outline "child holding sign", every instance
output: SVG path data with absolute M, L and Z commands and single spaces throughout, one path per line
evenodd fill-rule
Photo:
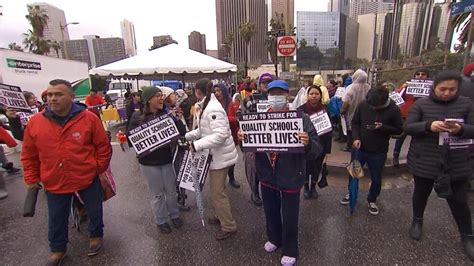
M 304 187 L 304 195 L 305 199 L 309 199 L 314 195 L 316 199 L 318 196 L 315 186 L 321 172 L 324 159 L 331 151 L 332 143 L 332 125 L 326 112 L 326 108 L 322 103 L 322 92 L 320 87 L 316 85 L 311 85 L 307 91 L 307 102 L 296 109 L 303 112 L 312 118 L 319 121 L 315 126 L 319 136 L 320 142 L 323 147 L 322 153 L 317 157 L 308 159 L 306 165 L 306 179 Z M 311 182 L 309 182 L 310 176 L 311 174 Z M 326 127 L 323 123 L 327 124 Z
M 179 209 L 177 201 L 176 189 L 175 184 L 176 180 L 176 176 L 173 170 L 172 161 L 173 157 L 170 143 L 143 156 L 138 159 L 142 173 L 147 179 L 151 197 L 151 203 L 154 217 L 154 221 L 162 234 L 171 233 L 171 228 L 168 223 L 169 218 L 171 222 L 176 229 L 182 227 L 183 223 L 179 216 Z M 164 108 L 164 101 L 162 92 L 157 87 L 145 87 L 141 95 L 144 105 L 143 112 L 137 112 L 133 113 L 130 123 L 130 128 L 133 129 L 154 119 L 167 114 Z M 184 136 L 186 131 L 185 126 L 179 119 L 172 117 L 175 124 L 180 134 Z
M 305 170 L 307 160 L 319 156 L 322 150 L 321 146 L 318 142 L 318 137 L 316 131 L 308 116 L 303 116 L 303 131 L 298 134 L 299 139 L 304 146 L 304 153 L 300 153 L 256 152 L 256 171 L 261 183 L 261 189 L 264 209 L 266 220 L 268 241 L 263 245 L 266 252 L 273 252 L 280 247 L 282 247 L 282 252 L 281 265 L 294 265 L 298 256 L 298 224 L 300 196 L 300 191 L 305 182 L 306 177 Z M 270 83 L 268 87 L 268 99 L 271 106 L 270 112 L 281 112 L 288 111 L 289 86 L 284 80 L 275 80 Z M 239 139 L 243 142 L 244 134 L 240 130 L 239 135 Z

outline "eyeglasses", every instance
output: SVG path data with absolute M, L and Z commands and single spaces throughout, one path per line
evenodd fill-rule
M 428 76 L 428 74 L 424 72 L 419 72 L 415 73 L 415 76 Z

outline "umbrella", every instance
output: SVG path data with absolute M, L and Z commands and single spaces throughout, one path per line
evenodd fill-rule
M 203 227 L 205 226 L 204 217 L 204 207 L 202 194 L 201 189 L 200 182 L 197 170 L 197 166 L 198 160 L 195 160 L 196 156 L 195 157 L 196 153 L 192 152 L 191 153 L 192 158 L 191 175 L 193 179 L 193 186 L 195 190 L 196 194 L 196 203 L 201 219 Z
M 352 215 L 354 211 L 357 201 L 358 192 L 359 188 L 359 178 L 363 178 L 364 174 L 362 167 L 362 166 L 359 160 L 359 152 L 358 150 L 354 150 L 352 154 L 352 161 L 347 167 L 350 176 L 349 191 L 349 205 L 351 213 Z
M 321 179 L 318 183 L 318 185 L 320 188 L 324 188 L 324 187 L 328 186 L 327 177 L 328 173 L 327 166 L 327 156 L 325 159 L 326 161 L 323 163 L 321 173 Z

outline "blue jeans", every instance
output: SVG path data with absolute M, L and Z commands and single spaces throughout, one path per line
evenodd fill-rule
M 404 142 L 407 136 L 405 132 L 403 132 L 401 136 L 398 138 L 396 140 L 393 153 L 394 157 L 398 157 L 400 153 Z
M 384 168 L 385 162 L 387 157 L 387 153 L 368 153 L 361 151 L 355 151 L 353 150 L 351 154 L 351 161 L 356 155 L 358 153 L 359 160 L 362 166 L 363 167 L 367 162 L 369 170 L 371 181 L 371 185 L 369 191 L 367 199 L 368 202 L 375 202 L 381 191 L 381 187 L 382 183 L 381 181 L 382 177 L 382 172 Z M 349 185 L 352 178 L 349 174 Z
M 60 194 L 56 194 L 46 191 L 48 210 L 48 239 L 50 243 L 50 252 L 66 252 L 68 240 L 68 221 L 71 209 L 71 201 L 74 193 Z M 84 202 L 84 206 L 88 214 L 90 221 L 88 228 L 90 238 L 103 237 L 103 218 L 102 197 L 103 197 L 101 185 L 98 177 L 96 177 L 90 186 L 78 192 L 81 198 Z

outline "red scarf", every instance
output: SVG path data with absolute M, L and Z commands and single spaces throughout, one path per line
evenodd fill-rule
M 313 106 L 308 100 L 303 106 L 303 110 L 306 114 L 311 115 L 315 113 L 319 112 L 325 109 L 321 102 L 318 102 L 316 106 Z

